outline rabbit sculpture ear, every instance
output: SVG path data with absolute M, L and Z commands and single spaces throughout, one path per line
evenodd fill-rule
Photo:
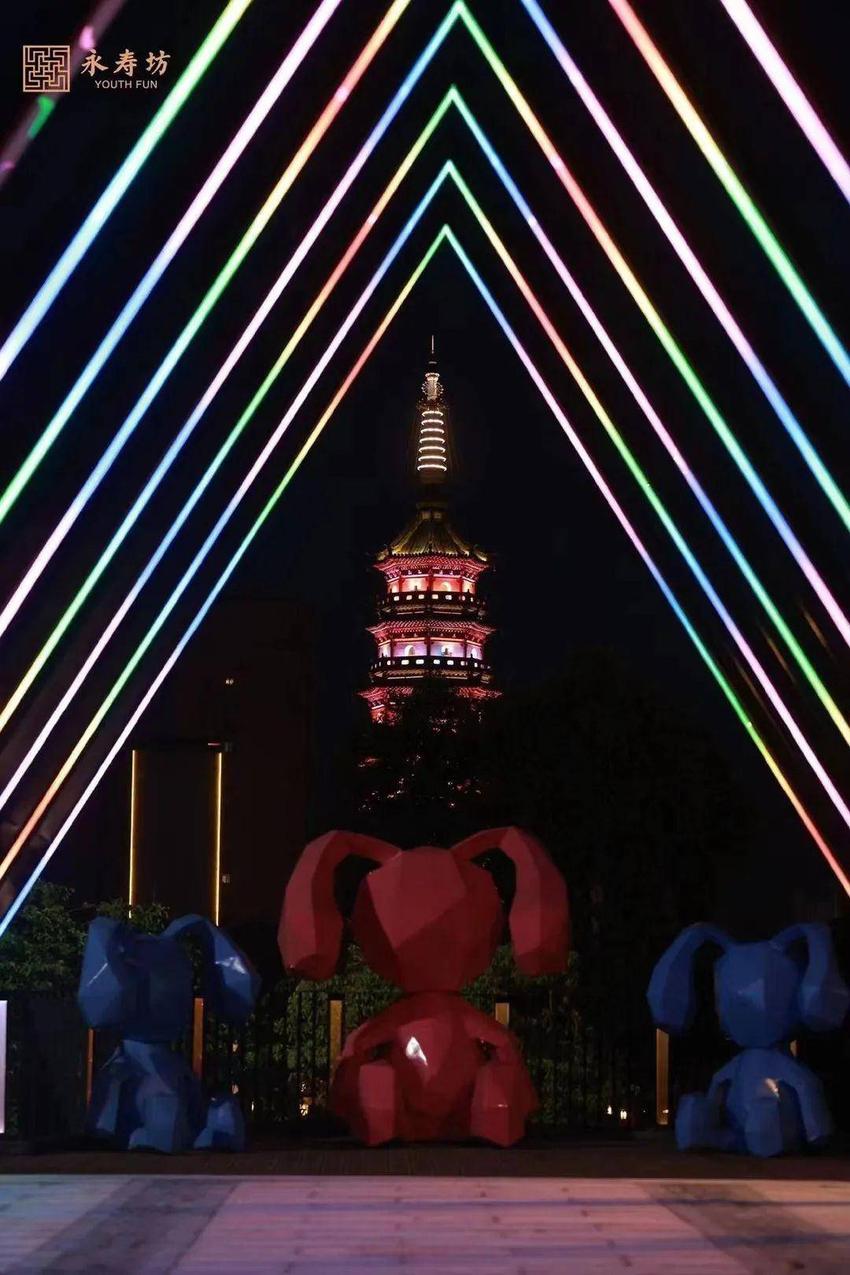
M 334 872 L 341 862 L 352 855 L 361 856 L 382 864 L 400 853 L 398 847 L 372 837 L 344 831 L 331 831 L 309 843 L 302 853 L 286 888 L 278 935 L 278 943 L 286 969 L 316 980 L 330 978 L 338 963 L 343 924 L 334 895 Z
M 839 971 L 829 928 L 824 923 L 796 924 L 777 934 L 772 941 L 775 946 L 785 949 L 801 940 L 806 944 L 808 955 L 799 990 L 800 1017 L 803 1024 L 812 1031 L 826 1031 L 840 1028 L 850 1005 L 850 992 Z
M 162 938 L 173 939 L 190 936 L 200 940 L 203 955 L 205 1000 L 212 1013 L 226 1021 L 236 1023 L 244 1022 L 252 1013 L 260 988 L 260 979 L 249 960 L 224 932 L 207 919 L 195 914 L 190 914 L 173 921 L 163 933 Z
M 84 952 L 78 992 L 78 1003 L 85 1020 L 90 1028 L 118 1028 L 133 1016 L 136 1004 L 138 967 L 130 960 L 137 933 L 124 922 L 113 918 L 95 917 L 89 926 Z
M 509 915 L 510 934 L 517 964 L 524 973 L 532 975 L 560 972 L 566 968 L 569 940 L 569 910 L 566 884 L 561 874 L 540 842 L 530 834 L 516 827 L 505 827 L 477 833 L 455 845 L 451 852 L 457 857 L 468 861 L 489 850 L 498 849 L 510 858 L 516 870 L 516 889 Z
M 647 997 L 653 1018 L 657 1026 L 672 1034 L 677 1034 L 687 1029 L 692 1022 L 696 1011 L 696 1000 L 694 984 L 694 960 L 699 950 L 707 943 L 715 943 L 725 950 L 732 942 L 724 932 L 709 924 L 697 923 L 683 930 L 660 959 L 654 968 L 647 991 Z

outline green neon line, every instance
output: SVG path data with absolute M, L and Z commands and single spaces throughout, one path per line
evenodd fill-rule
M 27 130 L 27 137 L 31 140 L 35 138 L 43 127 L 56 106 L 56 101 L 45 95 L 40 94 L 36 101 L 36 107 L 37 113 Z

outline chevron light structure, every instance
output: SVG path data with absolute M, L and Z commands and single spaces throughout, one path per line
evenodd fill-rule
M 244 152 L 342 0 L 325 0 L 295 42 L 205 180 L 49 422 L 0 499 L 0 524 L 8 513 L 57 439 L 120 341 Z M 364 51 L 366 55 L 362 69 L 357 62 L 338 91 L 351 91 L 371 58 L 410 0 L 396 0 Z M 329 106 L 314 128 L 315 138 L 310 134 L 310 151 L 316 145 L 346 99 L 334 95 Z
M 451 238 L 449 239 L 455 242 L 452 242 L 452 246 L 455 246 L 455 249 L 460 251 L 459 252 L 459 256 L 460 254 L 462 260 L 464 255 L 465 257 L 465 254 L 463 254 L 463 250 L 459 250 L 459 246 L 458 244 L 457 246 L 456 241 L 454 241 L 454 236 L 451 236 L 451 232 L 447 231 L 445 232 L 447 237 L 448 236 Z M 452 6 L 452 11 L 457 10 L 465 10 L 465 5 L 454 5 L 456 6 Z M 788 794 L 788 788 L 785 788 L 786 791 L 786 794 Z M 436 245 L 432 247 L 434 248 L 436 252 Z M 468 259 L 466 259 L 466 263 L 468 263 Z M 451 12 L 449 16 L 450 18 L 451 16 Z M 556 171 L 557 169 L 557 163 L 556 165 Z M 800 812 L 798 807 L 798 813 Z M 480 292 L 480 288 L 479 286 L 479 290 Z M 817 834 L 817 830 L 816 828 L 816 832 Z M 846 890 L 846 886 L 845 884 L 845 888 Z M 484 293 L 481 294 L 484 295 Z M 525 299 L 528 300 L 528 298 Z M 770 762 L 767 763 L 770 764 Z M 491 64 L 492 66 L 492 61 Z M 766 759 L 767 761 L 767 756 Z M 773 769 L 775 768 L 770 768 Z M 775 773 L 776 775 L 776 770 Z M 827 849 L 828 851 L 828 846 Z M 463 15 L 462 13 L 461 15 Z M 526 122 L 528 122 L 527 120 Z M 770 756 L 769 754 L 768 756 Z M 783 786 L 785 787 L 785 785 Z M 539 138 L 538 139 L 539 141 Z M 492 310 L 492 307 L 491 308 Z M 538 387 L 539 389 L 539 386 Z M 846 878 L 845 879 L 846 881 Z
M 38 326 L 157 145 L 250 5 L 253 0 L 230 0 L 167 97 L 87 215 L 80 227 L 0 348 L 0 381 L 5 375 Z
M 719 0 L 793 117 L 845 198 L 850 204 L 850 166 L 837 144 L 766 32 L 745 0 Z
M 850 530 L 850 505 L 804 429 L 756 352 L 641 166 L 543 12 L 538 0 L 521 0 L 572 86 L 718 321 L 737 351 L 821 488 L 845 525 L 845 529 Z
M 695 142 L 837 369 L 850 387 L 850 355 L 719 146 L 627 0 L 608 0 L 611 6 Z
M 182 653 L 247 550 L 270 515 L 293 476 L 444 238 L 451 243 L 473 281 L 596 485 L 636 549 L 756 746 L 849 896 L 850 881 L 754 725 L 728 680 L 711 656 L 681 605 L 575 431 L 475 267 L 449 227 L 444 226 L 421 260 L 377 330 L 271 496 L 161 668 L 40 858 L 36 868 L 15 898 L 0 924 L 0 936 L 6 930 L 32 887 L 73 824 L 143 712 Z M 46 794 L 38 816 L 33 815 L 17 840 L 22 843 L 32 832 L 48 803 Z M 345 321 L 343 327 L 350 328 L 354 322 Z M 362 308 L 359 301 L 356 308 L 358 316 Z M 365 292 L 359 300 L 365 304 Z
M 705 573 L 670 514 L 555 329 L 484 212 L 452 161 L 447 161 L 394 244 L 381 269 L 386 270 L 429 205 L 446 176 L 450 176 L 579 387 L 714 608 L 760 685 L 846 824 L 850 827 L 850 811 L 836 786 Z M 326 284 L 196 487 L 127 596 L 84 661 L 53 713 L 40 731 L 0 795 L 1 810 L 85 680 L 102 655 L 105 648 L 229 452 L 268 391 L 330 291 Z M 413 160 L 409 155 L 331 276 L 329 283 L 333 286 L 372 226 Z M 193 569 L 173 593 L 151 631 L 155 635 L 226 525 L 225 518 L 205 542 L 206 548 L 196 556 Z M 453 88 L 445 97 L 416 144 L 420 151 L 457 93 Z
M 850 645 L 850 622 L 792 531 L 727 424 L 591 206 L 463 0 L 456 0 L 446 15 L 292 259 L 292 270 L 296 269 L 400 109 L 455 22 L 460 18 L 554 169 L 684 380 L 717 432 L 845 639 Z M 257 218 L 156 373 L 83 488 L 0 613 L 0 636 L 10 623 L 133 430 L 187 347 L 231 276 L 242 258 L 232 265 L 257 226 Z M 106 551 L 110 557 L 118 548 L 209 404 L 203 398 L 164 461 L 164 466 L 116 532 Z M 284 273 L 279 281 L 279 295 L 291 276 Z M 105 565 L 103 558 L 95 569 L 98 573 Z M 263 318 L 258 311 L 257 327 Z M 271 293 L 265 304 L 272 305 Z
M 337 283 L 374 227 L 387 204 L 432 136 L 450 105 L 455 105 L 584 314 L 636 397 L 659 436 L 703 506 L 789 646 L 790 651 L 848 743 L 850 728 L 750 565 L 640 389 L 630 371 L 539 225 L 537 220 L 457 89 L 453 85 L 443 98 L 266 377 L 204 473 L 143 570 L 77 672 L 50 717 L 34 739 L 0 795 L 1 810 L 54 729 L 190 515 Z M 108 546 L 0 712 L 0 728 L 6 725 L 113 556 Z M 209 405 L 215 388 L 223 383 L 223 375 L 236 364 L 232 352 L 200 401 Z M 244 349 L 258 327 L 253 320 L 234 349 Z M 457 179 L 453 164 L 444 169 Z M 264 303 L 257 314 L 269 313 Z M 481 222 L 480 208 L 472 209 Z

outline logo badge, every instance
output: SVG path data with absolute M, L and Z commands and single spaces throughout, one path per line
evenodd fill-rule
M 58 45 L 23 45 L 23 93 L 64 93 L 70 91 L 70 75 L 71 67 L 70 46 Z

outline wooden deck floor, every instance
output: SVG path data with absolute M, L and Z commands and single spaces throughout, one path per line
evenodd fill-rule
M 847 1182 L 770 1180 L 736 1181 L 527 1177 L 331 1176 L 59 1176 L 7 1175 L 0 1182 L 0 1271 L 9 1273 L 76 1272 L 92 1275 L 175 1272 L 179 1275 L 217 1275 L 222 1272 L 305 1275 L 425 1275 L 550 1275 L 744 1275 L 802 1272 L 806 1275 L 845 1275 L 850 1267 L 850 1186 Z

